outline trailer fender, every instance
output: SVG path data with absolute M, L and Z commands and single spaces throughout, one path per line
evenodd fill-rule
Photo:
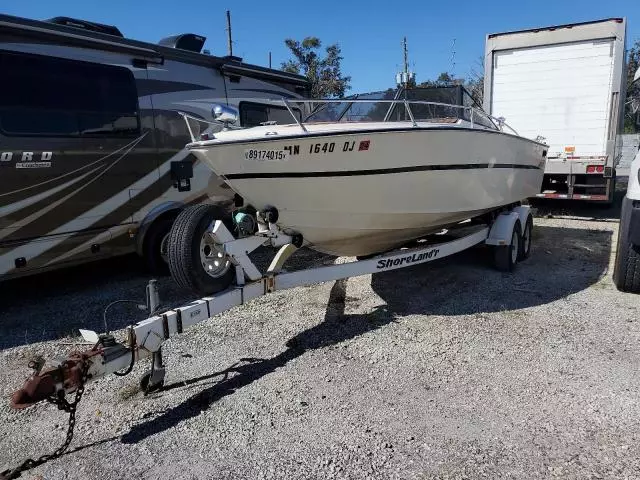
M 521 218 L 521 213 L 519 209 L 523 207 L 518 207 L 510 211 L 499 214 L 491 226 L 488 236 L 485 243 L 489 245 L 499 246 L 510 245 L 514 227 L 516 222 L 520 222 L 521 228 L 525 223 L 527 218 L 528 212 Z
M 527 205 L 521 205 L 516 207 L 512 210 L 517 213 L 518 213 L 520 222 L 523 230 L 525 226 L 529 216 L 531 215 L 531 207 Z
M 181 202 L 173 201 L 169 201 L 158 205 L 151 210 L 144 218 L 141 222 L 136 235 L 136 251 L 141 257 L 144 253 L 144 242 L 146 235 L 153 224 L 158 218 L 168 213 L 176 215 L 184 208 L 185 204 Z

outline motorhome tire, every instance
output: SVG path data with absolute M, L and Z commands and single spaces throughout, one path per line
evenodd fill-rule
M 182 287 L 202 296 L 214 294 L 229 287 L 235 279 L 235 269 L 226 257 L 213 254 L 213 247 L 205 241 L 205 233 L 210 224 L 217 219 L 221 219 L 232 232 L 231 219 L 221 207 L 213 205 L 197 205 L 184 209 L 178 216 L 171 230 L 169 241 L 169 266 L 171 274 L 176 283 Z M 218 264 L 203 262 L 203 255 L 216 260 Z
M 533 218 L 531 214 L 528 214 L 522 234 L 520 245 L 520 250 L 518 256 L 518 261 L 522 261 L 526 259 L 530 256 L 532 240 L 533 224 Z
M 174 215 L 158 218 L 151 226 L 144 239 L 143 256 L 148 270 L 154 275 L 169 275 L 168 252 L 168 240 L 172 226 L 176 217 Z
M 502 245 L 494 247 L 494 264 L 497 270 L 504 272 L 512 272 L 517 262 L 520 251 L 520 246 L 522 242 L 522 229 L 520 221 L 516 219 L 512 232 L 510 243 L 509 245 Z
M 640 293 L 640 245 L 634 245 L 630 240 L 632 200 L 625 197 L 623 201 L 617 244 L 613 275 L 613 280 L 618 290 L 631 293 Z

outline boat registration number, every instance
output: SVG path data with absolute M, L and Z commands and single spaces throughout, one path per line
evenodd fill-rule
M 245 160 L 262 161 L 282 161 L 287 160 L 288 152 L 284 150 L 268 150 L 248 149 L 244 151 L 244 156 Z

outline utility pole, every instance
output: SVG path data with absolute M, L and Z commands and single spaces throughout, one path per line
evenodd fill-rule
M 396 83 L 399 88 L 402 87 L 404 99 L 407 100 L 407 90 L 410 84 L 415 80 L 415 76 L 414 72 L 410 72 L 409 69 L 408 55 L 407 40 L 406 35 L 403 39 L 403 71 L 396 74 Z M 406 120 L 407 113 L 405 108 L 405 113 L 404 115 Z
M 403 39 L 403 70 L 396 74 L 396 81 L 397 85 L 406 88 L 415 80 L 415 76 L 414 72 L 409 71 L 407 40 L 405 36 Z
M 269 52 L 269 57 L 268 55 L 269 60 L 268 64 L 270 69 L 271 67 L 272 69 L 272 55 L 270 50 Z
M 231 56 L 233 55 L 232 44 L 231 22 L 231 18 L 229 9 L 226 12 L 227 30 L 226 28 L 227 33 L 228 43 L 228 55 Z
M 451 51 L 452 49 L 451 56 L 451 72 L 452 80 L 455 75 L 455 70 L 456 62 L 455 64 L 456 49 L 455 51 L 456 38 L 454 38 L 452 42 Z
M 407 88 L 409 79 L 408 70 L 408 57 L 407 42 L 406 35 L 403 39 L 404 64 L 404 80 L 405 88 Z

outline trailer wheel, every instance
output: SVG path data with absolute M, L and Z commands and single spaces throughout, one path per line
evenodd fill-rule
M 144 240 L 143 256 L 148 269 L 153 275 L 169 275 L 168 254 L 168 241 L 170 233 L 175 217 L 173 216 L 167 216 L 156 220 L 147 233 Z
M 522 261 L 526 259 L 530 256 L 532 239 L 533 225 L 533 218 L 531 214 L 529 214 L 525 223 L 525 226 L 522 232 L 522 236 L 520 246 L 520 250 L 518 256 L 518 261 Z
M 520 246 L 522 242 L 522 228 L 519 220 L 516 220 L 512 233 L 511 240 L 509 245 L 502 245 L 494 247 L 494 262 L 495 266 L 499 271 L 508 272 L 512 272 L 516 263 L 517 263 L 521 248 Z
M 145 395 L 162 390 L 164 386 L 164 380 L 154 385 L 150 385 L 150 381 L 152 373 L 151 371 L 146 371 L 144 375 L 140 378 L 139 385 L 141 390 Z
M 631 217 L 632 201 L 625 197 L 623 202 L 617 244 L 617 248 L 613 274 L 613 281 L 617 288 L 621 291 L 633 293 L 640 293 L 640 246 L 634 244 L 630 241 L 629 234 L 631 223 Z
M 224 253 L 220 247 L 205 233 L 212 222 L 219 219 L 223 221 L 229 230 L 233 231 L 232 220 L 221 207 L 213 205 L 197 205 L 185 209 L 178 215 L 171 230 L 169 241 L 169 267 L 173 278 L 180 287 L 188 289 L 201 296 L 214 294 L 229 287 L 235 279 L 235 269 L 229 258 Z

